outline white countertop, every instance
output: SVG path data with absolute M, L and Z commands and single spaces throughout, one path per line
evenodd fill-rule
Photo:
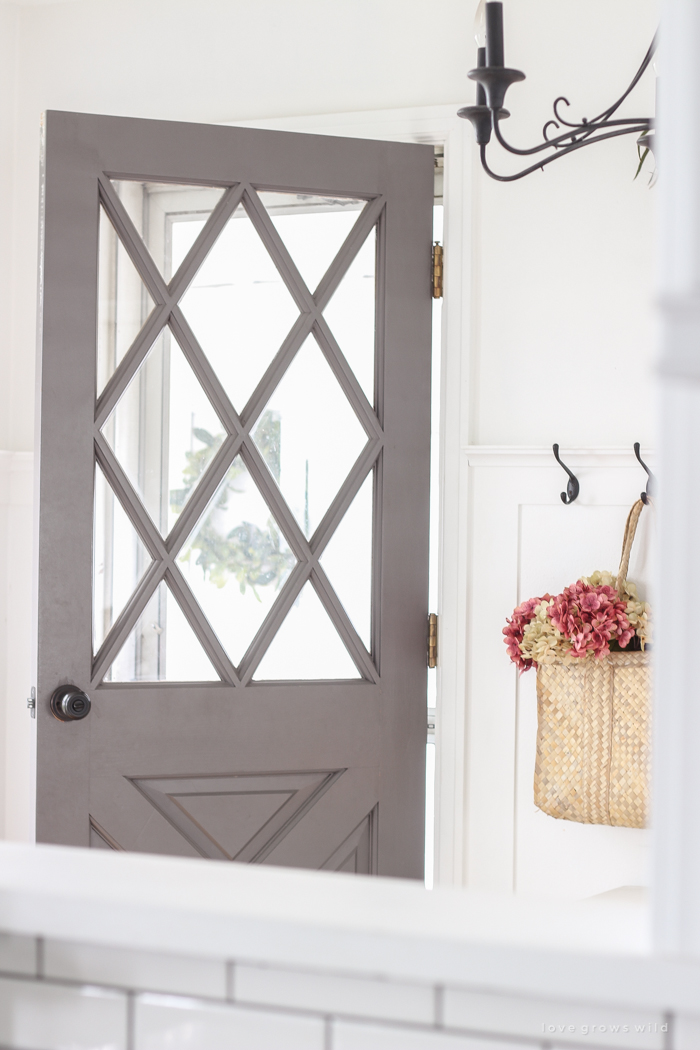
M 451 889 L 425 890 L 422 886 L 406 881 L 95 850 L 0 842 L 0 930 L 217 958 L 231 958 L 321 969 L 567 997 L 579 986 L 598 1001 L 695 1010 L 700 999 L 700 964 L 651 957 L 648 910 L 643 894 L 611 894 L 574 904 L 537 901 Z

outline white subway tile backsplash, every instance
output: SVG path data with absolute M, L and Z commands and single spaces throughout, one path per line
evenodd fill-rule
M 223 960 L 206 960 L 177 955 L 119 948 L 88 945 L 60 941 L 46 940 L 44 948 L 44 972 L 47 977 L 97 984 L 113 985 L 130 989 L 218 998 L 226 998 L 226 966 Z
M 22 936 L 6 933 L 0 933 L 0 972 L 32 975 L 36 974 L 37 944 L 36 938 Z
M 324 1022 L 320 1019 L 213 1004 L 162 996 L 143 995 L 135 1003 L 135 1036 L 133 1050 L 324 1050 Z
M 674 1028 L 673 1050 L 699 1050 L 700 1046 L 700 1015 L 681 1015 L 675 1017 L 673 1024 Z
M 664 1050 L 666 1034 L 663 1017 L 653 1011 L 645 1012 L 620 1008 L 572 1003 L 449 988 L 444 991 L 443 1018 L 446 1028 L 459 1028 L 554 1041 L 563 1046 L 568 1042 L 584 1042 L 591 1045 L 618 1046 L 635 1050 Z
M 94 988 L 73 988 L 35 980 L 23 980 L 0 978 L 0 1044 L 5 1047 L 21 1050 L 83 1050 L 127 1050 L 127 1007 L 125 994 Z
M 638 1050 L 700 1050 L 700 1014 L 679 1016 L 668 1033 L 666 1019 L 655 1013 L 453 987 L 440 989 L 424 984 L 263 965 L 197 958 L 145 951 L 0 934 L 0 1011 L 0 1047 L 4 1050 L 310 1050 L 541 1050 L 572 1050 L 573 1045 Z M 131 1033 L 129 1037 L 127 990 L 133 993 Z M 232 995 L 235 1002 L 215 1002 Z M 38 956 L 43 962 L 37 976 Z
M 407 984 L 385 980 L 314 972 L 297 971 L 252 965 L 236 964 L 234 971 L 234 997 L 236 1001 L 320 1011 L 324 1013 L 347 1014 L 373 1018 L 431 1024 L 434 1020 L 434 991 L 429 985 Z
M 333 1025 L 332 1050 L 535 1050 L 532 1045 L 516 1041 L 455 1035 L 436 1030 L 432 1031 L 346 1022 L 335 1022 Z

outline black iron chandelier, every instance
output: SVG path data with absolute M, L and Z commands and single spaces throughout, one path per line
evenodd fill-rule
M 518 149 L 508 144 L 501 131 L 500 122 L 511 115 L 503 106 L 506 93 L 511 84 L 525 80 L 525 74 L 519 70 L 506 67 L 504 58 L 503 3 L 481 0 L 476 18 L 477 68 L 470 71 L 468 76 L 477 83 L 476 105 L 463 107 L 457 114 L 473 123 L 479 147 L 482 167 L 491 178 L 503 182 L 512 182 L 540 169 L 565 155 L 595 143 L 625 135 L 636 134 L 642 163 L 642 151 L 654 151 L 654 120 L 650 118 L 622 118 L 614 115 L 634 89 L 652 61 L 658 44 L 656 35 L 629 87 L 616 102 L 593 119 L 583 118 L 580 123 L 572 123 L 561 116 L 560 107 L 571 105 L 564 96 L 557 97 L 553 106 L 554 119 L 547 120 L 543 128 L 543 142 L 529 149 Z M 499 175 L 490 169 L 485 152 L 493 134 L 503 148 L 512 154 L 523 157 L 542 156 L 523 170 L 511 175 Z M 551 129 L 555 131 L 566 130 L 549 138 Z

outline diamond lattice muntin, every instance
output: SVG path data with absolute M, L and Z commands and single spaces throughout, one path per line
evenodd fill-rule
M 366 627 L 372 611 L 349 615 L 325 572 L 322 556 L 344 520 L 334 547 L 346 561 L 372 558 L 366 525 L 356 551 L 347 513 L 360 490 L 368 491 L 384 440 L 365 379 L 354 374 L 324 312 L 369 241 L 373 244 L 382 201 L 352 199 L 352 221 L 343 220 L 349 232 L 333 258 L 327 251 L 312 275 L 313 292 L 301 274 L 309 275 L 309 245 L 303 240 L 303 195 L 296 194 L 294 238 L 284 243 L 284 227 L 251 185 L 206 188 L 202 207 L 194 208 L 197 187 L 173 185 L 166 196 L 178 219 L 175 231 L 158 228 L 171 219 L 162 207 L 144 235 L 108 177 L 100 179 L 100 203 L 120 239 L 120 257 L 136 272 L 154 305 L 129 348 L 106 379 L 96 404 L 95 449 L 100 478 L 123 509 L 148 557 L 132 597 L 109 623 L 93 663 L 93 681 L 222 681 L 236 687 L 269 678 L 279 681 L 311 677 L 292 649 L 285 655 L 284 638 L 294 639 L 297 621 L 313 636 L 315 618 L 329 639 L 322 678 L 378 680 Z M 247 303 L 245 323 L 236 322 L 235 312 L 246 301 L 245 274 L 236 246 L 240 242 L 255 261 L 254 276 L 271 290 L 256 290 L 256 308 L 264 317 L 265 346 L 256 344 L 254 318 Z M 336 242 L 340 227 L 328 198 L 309 197 L 310 237 L 322 226 L 325 212 L 333 219 Z M 144 639 L 158 639 L 156 669 L 144 671 Z M 242 362 L 240 380 L 221 349 L 234 339 L 233 359 Z M 103 574 L 119 570 L 105 550 Z M 116 270 L 113 294 L 118 306 L 119 274 Z M 184 639 L 191 638 L 193 657 L 189 660 Z M 206 316 L 196 298 L 210 303 Z M 214 295 L 220 277 L 225 292 Z M 167 639 L 168 623 L 178 636 Z

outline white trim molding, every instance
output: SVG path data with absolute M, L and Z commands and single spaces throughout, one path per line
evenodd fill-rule
M 556 463 L 551 448 L 519 446 L 495 446 L 471 445 L 463 448 L 470 466 L 511 467 L 552 467 L 561 471 L 561 467 Z M 561 447 L 560 456 L 568 466 L 583 468 L 605 467 L 612 468 L 629 468 L 638 465 L 633 449 L 618 447 L 602 448 L 569 448 Z M 642 456 L 649 467 L 653 466 L 655 461 L 654 451 L 645 449 Z M 643 471 L 640 475 L 640 483 L 644 482 Z
M 18 506 L 31 507 L 33 500 L 33 470 L 34 456 L 32 452 L 0 450 L 0 506 Z

